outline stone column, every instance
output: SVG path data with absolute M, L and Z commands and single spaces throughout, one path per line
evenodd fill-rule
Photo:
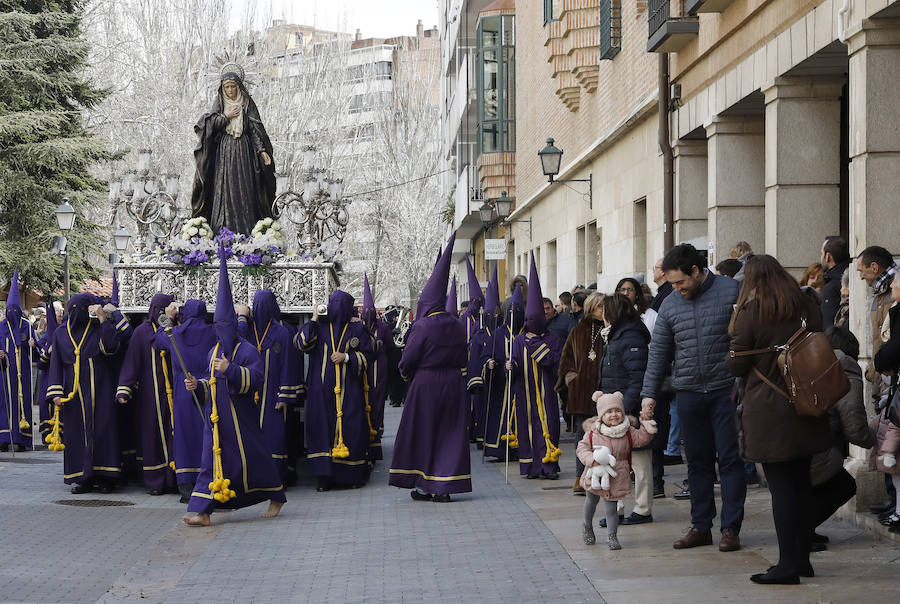
M 674 239 L 676 243 L 705 240 L 707 236 L 707 140 L 693 140 L 681 139 L 673 146 L 675 179 L 674 192 L 674 221 L 675 235 Z
M 715 252 L 715 262 L 727 258 L 732 247 L 739 241 L 747 241 L 755 251 L 762 252 L 765 239 L 765 190 L 764 186 L 765 128 L 763 120 L 753 117 L 730 117 L 714 116 L 706 128 L 708 139 L 707 207 L 708 211 L 708 238 Z
M 803 269 L 820 258 L 822 242 L 826 236 L 840 233 L 840 111 L 841 79 L 833 77 L 813 78 L 795 78 L 779 77 L 763 88 L 766 106 L 765 137 L 765 216 L 766 252 L 777 257 L 781 263 L 799 277 Z
M 897 236 L 897 226 L 900 222 L 900 206 L 897 201 L 897 192 L 900 188 L 900 104 L 896 99 L 897 83 L 900 79 L 900 19 L 865 20 L 848 39 L 849 66 L 850 166 L 850 252 L 856 256 L 868 245 L 881 245 L 896 255 L 900 252 Z M 850 326 L 861 342 L 861 362 L 865 368 L 870 360 L 872 336 L 869 309 L 871 301 L 865 284 L 854 272 L 851 276 Z M 863 510 L 872 502 L 885 499 L 882 474 L 866 471 L 866 451 L 851 445 L 851 456 L 846 465 L 848 470 L 857 476 L 858 489 L 857 504 L 859 510 Z M 870 402 L 871 384 L 864 382 L 866 386 L 866 403 Z

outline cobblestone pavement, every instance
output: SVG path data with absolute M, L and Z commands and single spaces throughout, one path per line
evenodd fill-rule
M 315 493 L 310 480 L 288 492 L 288 503 L 277 520 L 258 519 L 265 506 L 214 515 L 212 528 L 188 528 L 180 522 L 184 509 L 175 496 L 151 497 L 135 486 L 111 495 L 71 495 L 62 481 L 61 455 L 45 451 L 15 455 L 0 454 L 0 526 L 8 552 L 0 569 L 0 600 L 30 602 L 143 601 L 195 602 L 214 598 L 219 601 L 378 602 L 422 601 L 447 602 L 603 602 L 596 589 L 542 520 L 490 464 L 482 464 L 473 448 L 473 494 L 458 496 L 453 504 L 414 503 L 406 491 L 387 486 L 388 463 L 380 462 L 369 485 L 361 489 Z M 132 506 L 91 508 L 60 505 L 53 501 L 87 499 L 127 500 Z M 385 450 L 387 460 L 401 411 L 387 408 Z

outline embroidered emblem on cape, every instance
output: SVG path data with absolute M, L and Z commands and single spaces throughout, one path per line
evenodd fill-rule
M 349 344 L 350 348 L 357 348 L 359 345 L 359 339 L 356 337 L 354 337 L 349 340 Z
M 272 347 L 273 350 L 275 354 L 280 354 L 281 350 L 280 342 L 275 342 Z

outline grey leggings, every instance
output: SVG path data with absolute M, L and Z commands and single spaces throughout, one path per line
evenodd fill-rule
M 607 527 L 608 535 L 616 535 L 619 522 L 617 510 L 617 501 L 613 500 L 604 500 L 604 510 L 607 523 Z M 592 526 L 593 519 L 596 509 L 601 498 L 600 496 L 586 491 L 586 497 L 584 507 L 584 525 L 587 527 Z

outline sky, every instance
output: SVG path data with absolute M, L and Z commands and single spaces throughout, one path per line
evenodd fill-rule
M 438 24 L 438 0 L 232 0 L 231 29 L 238 29 L 244 21 L 249 10 L 254 19 L 255 29 L 260 29 L 272 18 L 277 19 L 282 18 L 296 24 L 314 25 L 322 29 L 351 33 L 360 28 L 363 37 L 388 37 L 400 35 L 414 35 L 417 20 L 421 19 L 426 29 Z

